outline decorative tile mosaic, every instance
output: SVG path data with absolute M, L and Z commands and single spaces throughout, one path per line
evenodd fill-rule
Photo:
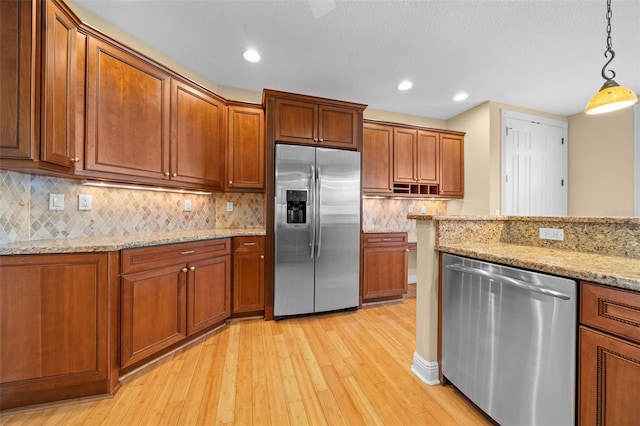
M 362 227 L 365 232 L 406 232 L 411 235 L 416 235 L 416 225 L 415 220 L 409 220 L 407 217 L 409 206 L 413 206 L 413 211 L 417 213 L 422 213 L 422 207 L 426 208 L 424 214 L 437 215 L 441 215 L 446 214 L 446 201 L 417 200 L 411 199 L 379 198 L 363 198 L 363 208 Z
M 31 177 L 24 174 L 4 171 L 0 171 L 0 243 L 7 243 L 29 239 L 30 225 L 29 207 L 30 201 L 29 190 Z
M 223 194 L 201 195 L 114 188 L 102 188 L 83 186 L 75 180 L 40 176 L 31 176 L 18 173 L 0 171 L 0 199 L 2 207 L 0 218 L 0 227 L 3 231 L 0 243 L 57 238 L 76 238 L 111 235 L 125 235 L 142 233 L 221 228 L 264 228 L 264 194 Z M 50 193 L 64 194 L 64 211 L 52 211 L 48 209 Z M 78 211 L 78 198 L 80 194 L 92 195 L 92 211 Z M 184 202 L 188 198 L 192 203 L 192 212 L 184 212 Z M 226 212 L 226 201 L 234 201 L 234 211 L 230 214 Z

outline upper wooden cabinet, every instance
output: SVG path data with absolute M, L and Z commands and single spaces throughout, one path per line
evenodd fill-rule
M 439 158 L 440 156 L 439 169 L 439 194 L 446 197 L 453 198 L 462 198 L 464 193 L 464 137 L 461 135 L 444 133 L 440 135 L 440 141 L 439 145 L 440 149 Z
M 0 96 L 2 106 L 0 116 L 0 156 L 3 168 L 19 170 L 42 169 L 65 174 L 72 173 L 77 159 L 75 153 L 76 121 L 76 88 L 78 65 L 76 46 L 77 26 L 74 16 L 64 4 L 53 0 L 47 1 L 8 0 L 0 2 L 1 32 L 3 43 L 3 52 L 0 58 L 2 81 Z M 38 31 L 42 24 L 43 29 L 43 38 Z
M 374 195 L 389 195 L 431 197 L 462 198 L 464 190 L 463 176 L 464 172 L 464 133 L 451 132 L 387 123 L 368 121 L 364 125 L 363 162 L 362 168 L 363 180 L 363 193 Z M 391 150 L 391 155 L 386 150 L 389 146 Z
M 121 175 L 123 179 L 136 181 L 132 176 L 149 182 L 168 180 L 171 174 L 169 150 L 170 134 L 170 78 L 167 73 L 135 55 L 97 38 L 89 36 L 87 54 L 86 130 L 87 136 L 85 152 L 84 174 L 91 175 L 95 172 L 101 172 Z
M 228 110 L 228 134 L 227 157 L 227 189 L 258 190 L 264 190 L 265 160 L 264 125 L 264 111 L 260 105 L 240 104 L 230 103 Z
M 227 136 L 227 108 L 223 99 L 197 88 L 190 84 L 172 79 L 171 112 L 171 146 L 170 177 L 172 181 L 197 184 L 222 190 L 223 186 L 225 166 L 225 155 Z
M 224 166 L 226 143 L 226 104 L 224 100 L 194 85 L 172 77 L 168 72 L 149 61 L 110 42 L 89 36 L 87 46 L 86 139 L 84 169 L 76 173 L 80 175 L 147 184 L 158 184 L 170 186 L 218 189 L 223 189 Z
M 274 140 L 280 142 L 357 150 L 361 147 L 362 131 L 362 115 L 365 105 L 351 103 L 269 90 L 264 90 L 264 99 L 275 98 L 274 129 Z
M 393 190 L 393 141 L 394 127 L 369 123 L 365 123 L 363 131 L 362 166 L 362 186 L 363 192 L 371 194 L 392 194 Z

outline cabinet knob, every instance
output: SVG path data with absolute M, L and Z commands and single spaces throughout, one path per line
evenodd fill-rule
M 191 271 L 195 271 L 196 267 L 194 266 L 190 266 L 192 267 L 189 267 L 190 272 Z
M 164 175 L 168 177 L 170 174 L 169 172 L 165 172 Z
M 323 138 L 320 138 L 319 141 L 322 142 L 323 142 Z
M 262 261 L 264 259 L 264 255 L 261 255 L 260 258 Z
M 78 162 L 81 160 L 77 157 L 74 157 L 72 160 L 72 161 L 77 163 Z
M 177 177 L 177 173 L 174 172 L 172 175 L 172 177 Z
M 188 270 L 186 267 L 182 269 L 183 270 L 181 271 L 186 273 Z
M 230 180 L 229 183 L 229 185 L 232 185 L 233 183 L 234 182 Z
M 314 142 L 318 142 L 318 138 L 314 138 L 314 140 L 313 138 Z

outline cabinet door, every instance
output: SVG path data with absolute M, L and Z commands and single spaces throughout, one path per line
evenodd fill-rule
M 275 140 L 282 142 L 290 142 L 300 144 L 316 145 L 318 140 L 317 120 L 318 114 L 318 105 L 314 103 L 284 99 L 276 99 L 275 106 Z
M 264 311 L 264 252 L 251 252 L 234 254 L 233 261 L 233 313 L 239 313 L 259 311 Z
M 358 113 L 352 109 L 326 105 L 319 105 L 318 112 L 318 132 L 319 142 L 322 146 L 357 150 L 358 126 Z
M 231 315 L 231 284 L 230 256 L 226 255 L 206 260 L 189 263 L 188 296 L 188 315 L 187 326 L 189 335 L 221 322 Z
M 2 41 L 2 53 L 0 57 L 0 72 L 2 80 L 0 87 L 0 159 L 15 159 L 36 160 L 37 152 L 34 145 L 38 141 L 34 134 L 37 115 L 35 85 L 35 80 L 37 63 L 36 58 L 36 36 L 32 30 L 36 26 L 31 23 L 36 21 L 36 10 L 40 3 L 36 1 L 4 0 L 0 2 L 0 37 Z
M 440 183 L 439 194 L 445 196 L 453 198 L 462 198 L 464 193 L 464 136 L 444 134 L 440 134 Z
M 229 123 L 227 174 L 227 184 L 230 189 L 264 189 L 265 161 L 264 120 L 264 113 L 261 107 L 252 108 L 250 107 L 230 106 L 228 111 Z
M 364 275 L 363 284 L 363 293 L 362 297 L 364 300 L 385 297 L 402 295 L 407 292 L 407 255 L 406 246 L 401 248 L 397 247 L 365 247 L 363 250 L 363 271 Z
M 640 359 L 640 345 L 580 326 L 580 374 L 579 397 L 579 424 L 584 425 L 635 425 L 640 417 Z
M 424 131 L 420 130 L 417 134 L 417 177 L 419 183 L 428 183 L 437 184 L 439 180 L 439 139 L 440 135 L 436 132 Z
M 393 187 L 393 127 L 366 123 L 364 127 L 362 155 L 362 188 L 364 193 L 379 194 L 387 194 L 392 193 Z
M 51 1 L 45 3 L 46 13 L 46 32 L 44 49 L 42 101 L 42 135 L 41 160 L 45 162 L 59 165 L 71 169 L 73 164 L 75 148 L 76 89 L 76 69 L 77 65 L 76 50 L 76 41 L 77 27 L 68 14 Z
M 114 173 L 132 177 L 149 178 L 161 181 L 169 179 L 169 122 L 170 80 L 169 76 L 149 63 L 104 41 L 91 37 L 88 42 L 87 61 L 87 102 L 86 111 L 87 137 L 85 154 L 86 158 L 85 169 L 91 171 Z
M 176 265 L 138 273 L 122 275 L 122 300 L 121 357 L 122 367 L 126 367 L 151 355 L 183 339 L 186 335 L 186 281 L 187 275 L 185 265 Z
M 417 178 L 416 167 L 417 145 L 417 130 L 400 128 L 394 128 L 393 154 L 394 156 L 394 182 L 409 183 L 415 183 Z
M 204 185 L 222 190 L 224 170 L 226 137 L 226 106 L 223 101 L 203 91 L 183 82 L 172 80 L 171 117 L 172 121 L 171 160 L 171 180 Z
M 27 405 L 112 391 L 108 385 L 110 363 L 109 347 L 117 343 L 110 341 L 109 325 L 111 320 L 117 323 L 117 318 L 109 319 L 110 290 L 109 285 L 109 254 L 105 253 L 3 256 L 0 266 L 0 408 L 4 409 L 22 405 Z

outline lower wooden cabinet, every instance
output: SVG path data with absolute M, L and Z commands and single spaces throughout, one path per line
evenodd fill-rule
M 581 286 L 581 299 L 579 341 L 580 348 L 579 371 L 579 425 L 636 425 L 640 416 L 640 339 L 640 293 L 612 288 L 583 282 Z
M 264 313 L 264 257 L 265 237 L 261 236 L 253 236 L 249 237 L 234 237 L 233 242 L 233 314 L 257 313 L 256 314 Z
M 0 410 L 22 406 L 112 392 L 118 384 L 118 361 L 117 346 L 118 302 L 117 281 L 118 253 L 96 253 L 0 256 Z
M 122 313 L 121 336 L 121 367 L 127 367 L 149 358 L 199 332 L 223 322 L 231 314 L 230 289 L 231 281 L 230 260 L 230 238 L 122 250 Z
M 401 298 L 407 291 L 408 267 L 408 244 L 407 233 L 365 233 L 362 237 L 362 274 L 363 278 L 362 293 L 363 302 L 372 301 L 379 299 Z

